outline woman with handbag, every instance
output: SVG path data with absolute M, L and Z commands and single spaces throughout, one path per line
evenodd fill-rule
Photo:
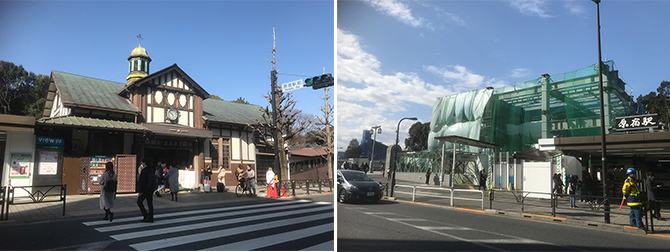
M 118 178 L 114 171 L 112 162 L 108 162 L 104 165 L 106 169 L 101 176 L 99 183 L 101 185 L 100 198 L 99 202 L 100 206 L 105 212 L 105 216 L 102 220 L 108 220 L 112 222 L 114 217 L 114 213 L 110 211 L 112 207 L 113 209 L 117 186 L 118 182 Z

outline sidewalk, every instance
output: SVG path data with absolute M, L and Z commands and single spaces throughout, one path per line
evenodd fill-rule
M 99 208 L 99 194 L 86 194 L 84 195 L 67 195 L 65 204 L 66 208 L 65 214 L 63 217 L 63 201 L 58 201 L 35 203 L 15 204 L 9 205 L 9 220 L 0 220 L 0 227 L 5 223 L 30 223 L 64 219 L 92 215 L 99 215 L 101 220 L 104 215 L 104 211 Z M 160 197 L 153 196 L 153 201 L 155 212 L 164 209 L 200 206 L 204 207 L 208 205 L 226 203 L 226 202 L 235 203 L 252 202 L 258 199 L 266 198 L 266 186 L 256 187 L 258 197 L 251 197 L 243 196 L 238 198 L 235 194 L 234 188 L 227 187 L 227 191 L 222 193 L 216 192 L 216 188 L 210 193 L 195 190 L 193 191 L 180 191 L 177 202 L 171 200 L 170 194 L 164 194 Z M 112 210 L 117 218 L 126 215 L 141 215 L 138 207 L 136 203 L 138 195 L 137 193 L 125 193 L 121 194 L 117 194 Z M 296 197 L 306 196 L 307 192 L 303 189 L 296 189 Z M 15 203 L 26 202 L 31 202 L 28 198 L 15 198 Z M 45 202 L 59 197 L 49 197 L 45 198 Z M 316 195 L 318 192 L 310 190 L 309 195 Z M 331 193 L 328 188 L 324 188 L 323 193 Z M 280 199 L 294 198 L 288 196 Z
M 625 206 L 619 211 L 619 202 L 610 204 L 610 223 L 605 223 L 604 213 L 602 209 L 595 211 L 589 207 L 586 202 L 576 202 L 577 208 L 570 208 L 569 197 L 559 198 L 555 212 L 555 218 L 551 212 L 551 200 L 526 197 L 522 208 L 520 192 L 503 190 L 495 190 L 494 201 L 488 202 L 488 192 L 484 191 L 484 210 L 482 211 L 482 202 L 454 199 L 454 207 L 459 207 L 474 211 L 479 211 L 488 213 L 553 222 L 559 222 L 565 224 L 606 229 L 637 233 L 645 232 L 629 226 L 629 208 Z M 441 191 L 435 190 L 423 190 L 421 197 L 416 198 L 417 202 L 443 206 L 450 206 L 450 199 L 435 197 L 440 195 Z M 659 235 L 670 238 L 670 223 L 667 219 L 661 220 L 653 219 L 653 235 Z M 430 185 L 407 181 L 396 180 L 396 185 L 403 185 L 432 188 L 436 189 L 440 186 Z M 390 180 L 375 173 L 367 175 L 381 183 L 391 185 Z M 670 207 L 664 203 L 661 208 L 661 214 L 664 218 L 670 216 Z M 397 193 L 396 198 L 400 200 L 412 201 L 411 194 Z M 467 186 L 462 186 L 457 189 L 470 189 L 474 192 L 478 192 L 477 188 L 471 188 Z M 460 197 L 474 198 L 479 197 L 468 194 Z M 398 192 L 402 191 L 397 187 Z

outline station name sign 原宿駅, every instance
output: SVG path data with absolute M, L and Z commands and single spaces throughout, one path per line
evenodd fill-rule
M 616 130 L 631 130 L 649 128 L 654 128 L 659 126 L 659 119 L 657 114 L 650 114 L 646 115 L 642 115 L 616 118 Z

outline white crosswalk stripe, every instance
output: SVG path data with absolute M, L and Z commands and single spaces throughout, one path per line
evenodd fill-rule
M 283 251 L 285 247 L 302 246 L 289 250 L 334 250 L 334 205 L 312 203 L 307 201 L 277 201 L 277 202 L 231 207 L 185 211 L 154 215 L 154 223 L 140 223 L 141 217 L 118 218 L 112 223 L 105 221 L 91 221 L 82 223 L 101 233 L 109 233 L 110 237 L 117 241 L 126 241 L 131 248 L 142 251 L 163 249 L 174 250 L 183 250 L 184 246 L 197 246 L 188 250 L 228 250 L 243 251 L 259 249 L 272 249 L 272 246 L 280 246 Z M 305 242 L 299 239 L 305 239 L 311 242 Z

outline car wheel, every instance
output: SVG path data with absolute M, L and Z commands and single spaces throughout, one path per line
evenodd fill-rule
M 345 190 L 343 189 L 339 191 L 338 196 L 338 201 L 342 203 L 346 203 L 348 200 L 348 198 Z
M 373 201 L 374 202 L 376 203 L 380 201 L 383 196 L 380 194 L 379 196 L 374 198 Z

